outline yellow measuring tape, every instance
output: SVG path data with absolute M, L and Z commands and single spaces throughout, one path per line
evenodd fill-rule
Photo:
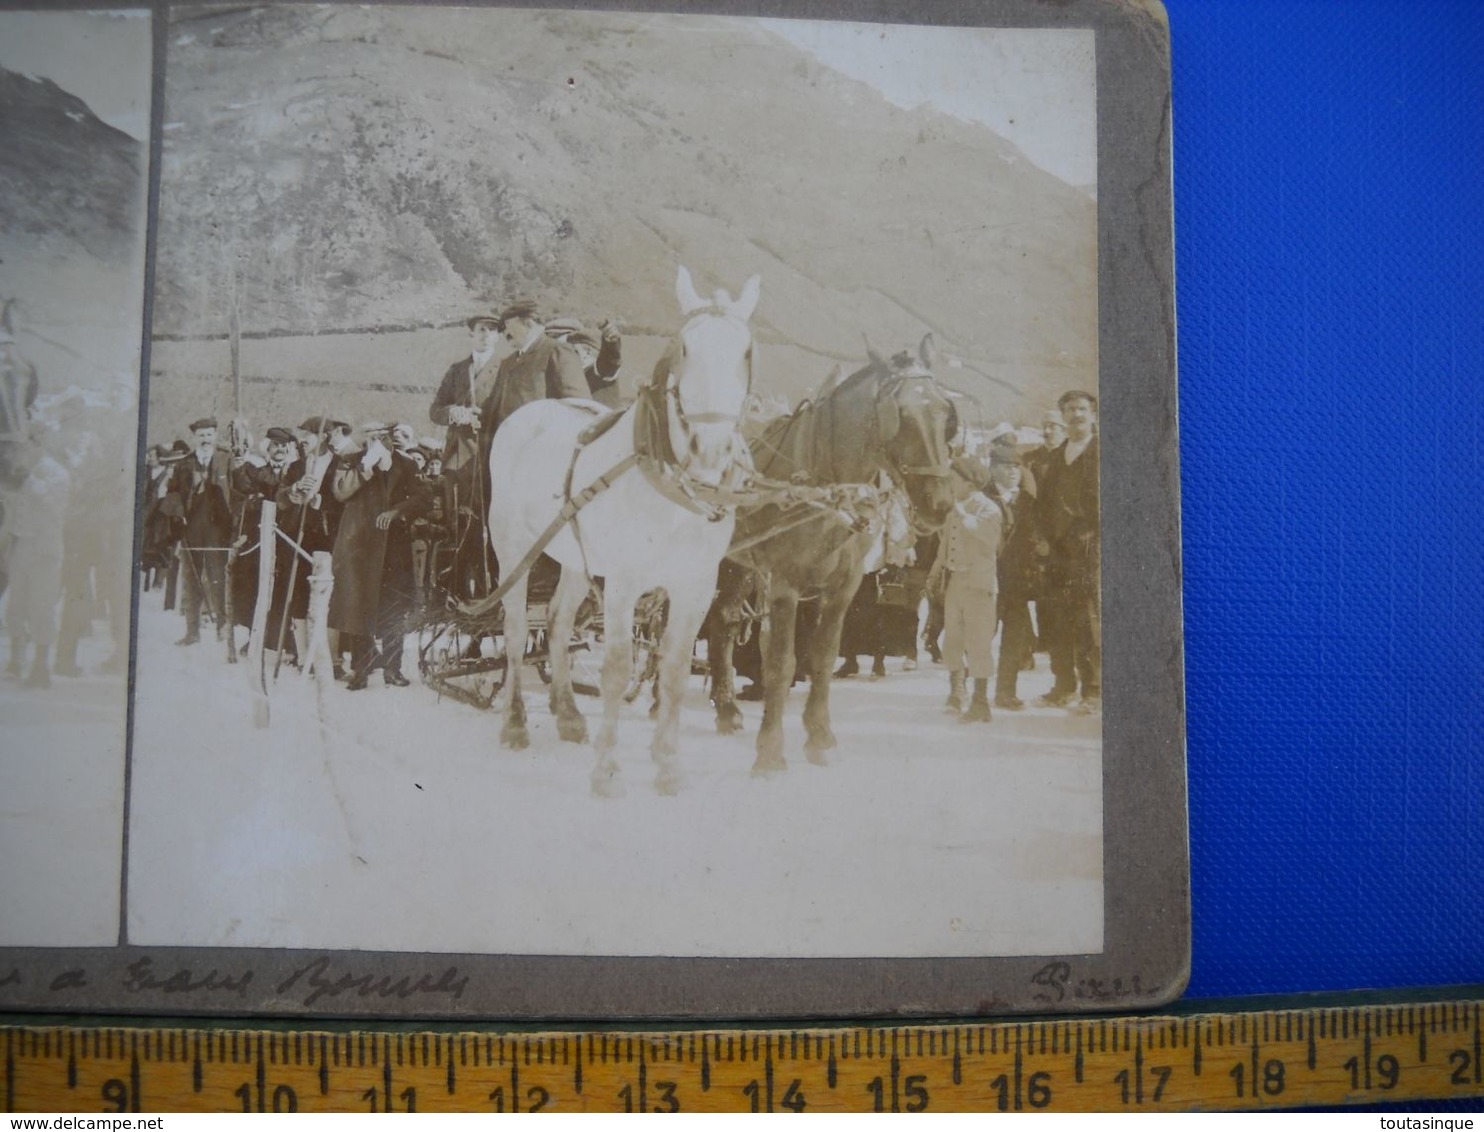
M 757 1030 L 715 1029 L 536 1031 L 445 1029 L 356 1029 L 9 1026 L 0 1028 L 5 1064 L 3 1101 L 9 1111 L 91 1112 L 480 1111 L 490 1112 L 1081 1111 L 1234 1110 L 1484 1096 L 1484 1052 L 1481 1048 L 1481 997 L 1455 1001 L 1021 1022 Z

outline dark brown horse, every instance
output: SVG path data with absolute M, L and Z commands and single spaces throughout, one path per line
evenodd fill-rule
M 804 715 L 808 760 L 823 766 L 826 751 L 835 746 L 828 710 L 829 685 L 845 612 L 862 580 L 864 562 L 879 523 L 873 486 L 884 476 L 907 492 L 916 523 L 924 532 L 939 528 L 952 505 L 949 445 L 958 425 L 954 404 L 934 378 L 931 334 L 923 339 L 916 357 L 907 352 L 886 360 L 872 350 L 868 366 L 836 382 L 773 424 L 750 445 L 758 471 L 768 478 L 821 487 L 856 485 L 855 517 L 816 503 L 772 503 L 738 510 L 732 546 L 720 575 L 713 634 L 708 641 L 718 730 L 726 734 L 741 729 L 741 714 L 736 705 L 731 656 L 744 597 L 755 584 L 762 595 L 765 617 L 762 641 L 765 712 L 756 745 L 755 774 L 784 769 L 782 716 L 796 666 L 794 644 L 796 610 L 801 596 L 819 594 L 818 620 L 804 662 L 810 685 Z

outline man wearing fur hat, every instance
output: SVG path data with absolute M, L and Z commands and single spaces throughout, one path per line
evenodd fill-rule
M 488 500 L 487 461 L 481 462 L 481 453 L 488 450 L 480 435 L 480 410 L 494 391 L 499 366 L 500 318 L 494 314 L 480 314 L 467 319 L 471 353 L 448 367 L 429 412 L 430 420 L 447 428 L 442 456 L 444 512 L 451 519 L 457 552 L 455 567 L 460 590 L 466 597 L 486 589 L 492 569 L 485 531 Z
M 216 420 L 207 416 L 190 424 L 192 453 L 173 467 L 169 487 L 163 504 L 165 512 L 184 521 L 179 551 L 181 559 L 182 604 L 186 622 L 186 633 L 176 644 L 188 646 L 199 642 L 202 605 L 216 624 L 219 639 L 225 636 L 225 566 L 237 496 L 231 485 L 231 456 L 216 447 L 218 428 Z
M 943 664 L 949 669 L 950 691 L 945 707 L 961 716 L 963 722 L 990 722 L 991 714 L 987 684 L 993 669 L 992 645 L 995 625 L 998 582 L 998 559 L 1005 530 L 1004 514 L 1000 506 L 985 493 L 990 485 L 989 473 L 979 461 L 962 456 L 952 465 L 957 477 L 956 502 L 942 528 L 938 555 L 929 576 L 929 587 L 944 586 L 944 609 Z M 966 704 L 965 669 L 974 682 L 972 697 Z

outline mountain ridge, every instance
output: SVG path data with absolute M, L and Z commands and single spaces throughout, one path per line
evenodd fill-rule
M 0 229 L 10 238 L 40 244 L 59 255 L 83 254 L 116 263 L 132 254 L 139 228 L 138 207 L 144 180 L 145 147 L 143 143 L 99 119 L 85 102 L 49 79 L 0 68 L 0 154 Z
M 675 263 L 687 262 L 704 290 L 762 273 L 765 297 L 753 322 L 760 337 L 830 359 L 860 358 L 863 334 L 891 349 L 933 330 L 941 345 L 1008 398 L 1043 403 L 1052 387 L 1096 384 L 1096 203 L 1035 166 L 994 133 L 922 107 L 904 110 L 751 22 L 591 13 L 259 8 L 175 11 L 170 34 L 155 333 L 190 337 L 225 333 L 228 294 L 236 290 L 245 331 L 308 334 L 352 326 L 448 324 L 519 293 L 533 293 L 554 313 L 617 317 L 638 333 L 673 329 Z

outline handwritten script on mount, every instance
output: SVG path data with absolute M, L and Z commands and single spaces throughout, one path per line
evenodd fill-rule
M 1126 982 L 1121 978 L 1106 980 L 1094 978 L 1082 978 L 1074 981 L 1072 966 L 1064 961 L 1054 961 L 1037 970 L 1030 980 L 1036 986 L 1046 988 L 1033 996 L 1036 1002 L 1058 1004 L 1067 1001 L 1114 1003 L 1131 999 L 1141 999 L 1160 990 L 1158 986 L 1147 988 L 1142 986 L 1140 977 L 1136 975 Z
M 376 976 L 335 968 L 329 958 L 320 958 L 296 971 L 276 987 L 277 994 L 287 995 L 292 992 L 307 991 L 302 1000 L 304 1006 L 312 1006 L 323 998 L 335 998 L 343 994 L 353 994 L 359 997 L 372 997 L 406 999 L 417 995 L 445 995 L 455 999 L 461 998 L 468 983 L 468 977 L 460 974 L 457 967 L 449 967 L 435 978 L 429 975 Z
M 136 998 L 145 1001 L 156 998 L 192 998 L 224 1003 L 248 999 L 250 987 L 259 993 L 265 979 L 276 979 L 271 989 L 280 1006 L 308 1008 L 327 1000 L 405 1001 L 412 999 L 461 1000 L 469 985 L 469 976 L 453 965 L 440 971 L 384 969 L 372 971 L 323 955 L 283 973 L 283 968 L 261 975 L 257 969 L 244 967 L 238 969 L 185 965 L 144 954 L 121 968 L 66 965 L 42 970 L 16 966 L 0 972 L 0 987 L 29 987 L 45 991 L 41 997 L 60 1007 L 78 1005 L 78 995 Z

